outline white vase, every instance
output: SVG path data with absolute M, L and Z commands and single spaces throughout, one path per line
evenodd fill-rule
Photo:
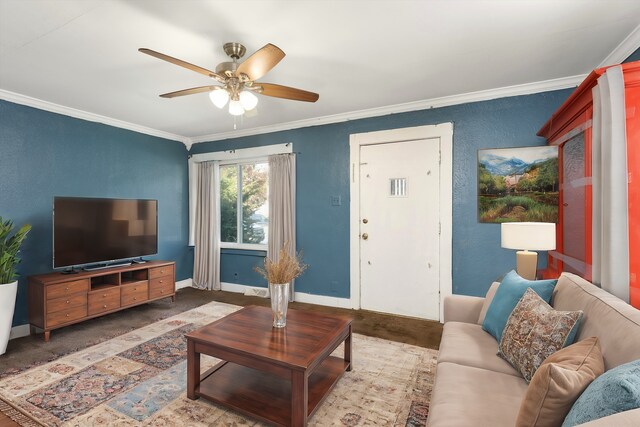
M 16 281 L 6 284 L 0 284 L 0 355 L 5 354 L 11 330 L 16 298 L 18 281 Z
M 274 284 L 270 283 L 269 286 L 270 295 L 272 312 L 273 312 L 273 327 L 278 328 L 284 328 L 286 325 L 286 317 L 288 305 L 289 293 L 289 283 L 279 284 Z

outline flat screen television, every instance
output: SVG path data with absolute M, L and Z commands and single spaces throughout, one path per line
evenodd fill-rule
M 61 268 L 119 261 L 157 254 L 157 200 L 62 197 L 55 197 L 53 205 L 53 268 Z

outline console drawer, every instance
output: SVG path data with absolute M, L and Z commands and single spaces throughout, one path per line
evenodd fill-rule
M 158 267 L 150 268 L 149 271 L 149 279 L 153 279 L 166 276 L 171 276 L 172 280 L 173 279 L 174 273 L 174 269 L 173 265 L 169 265 L 167 266 Z
M 172 276 L 171 278 L 162 277 L 160 278 L 150 280 L 149 289 L 149 299 L 159 298 L 163 296 L 169 296 L 175 294 L 175 283 Z
M 67 297 L 59 298 L 47 301 L 47 313 L 54 313 L 59 311 L 81 306 L 87 306 L 87 294 L 85 293 L 79 294 L 71 295 Z
M 148 300 L 148 281 L 141 281 L 143 282 L 138 282 L 121 286 L 121 305 L 125 306 L 133 304 L 137 304 Z
M 59 298 L 71 295 L 77 293 L 87 292 L 89 289 L 89 279 L 82 279 L 79 280 L 50 285 L 46 287 L 46 296 L 47 300 Z
M 47 314 L 46 319 L 46 327 L 49 328 L 55 327 L 55 326 L 66 323 L 81 319 L 87 316 L 87 305 L 82 305 L 84 306 L 75 307 L 53 313 Z
M 107 289 L 93 291 L 88 294 L 88 314 L 93 315 L 116 309 L 120 307 L 120 287 L 116 286 Z

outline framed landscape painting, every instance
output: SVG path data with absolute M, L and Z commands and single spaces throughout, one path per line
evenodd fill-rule
M 488 223 L 517 222 L 558 222 L 558 148 L 553 146 L 541 146 L 539 147 L 530 147 L 495 149 L 483 149 L 478 151 L 478 221 Z

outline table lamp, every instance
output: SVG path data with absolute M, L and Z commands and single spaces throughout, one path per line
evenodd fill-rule
M 537 252 L 532 252 L 536 250 L 554 250 L 556 247 L 556 223 L 530 222 L 510 222 L 501 224 L 501 246 L 504 248 L 517 250 L 517 273 L 522 277 L 529 280 L 535 280 L 537 269 Z

